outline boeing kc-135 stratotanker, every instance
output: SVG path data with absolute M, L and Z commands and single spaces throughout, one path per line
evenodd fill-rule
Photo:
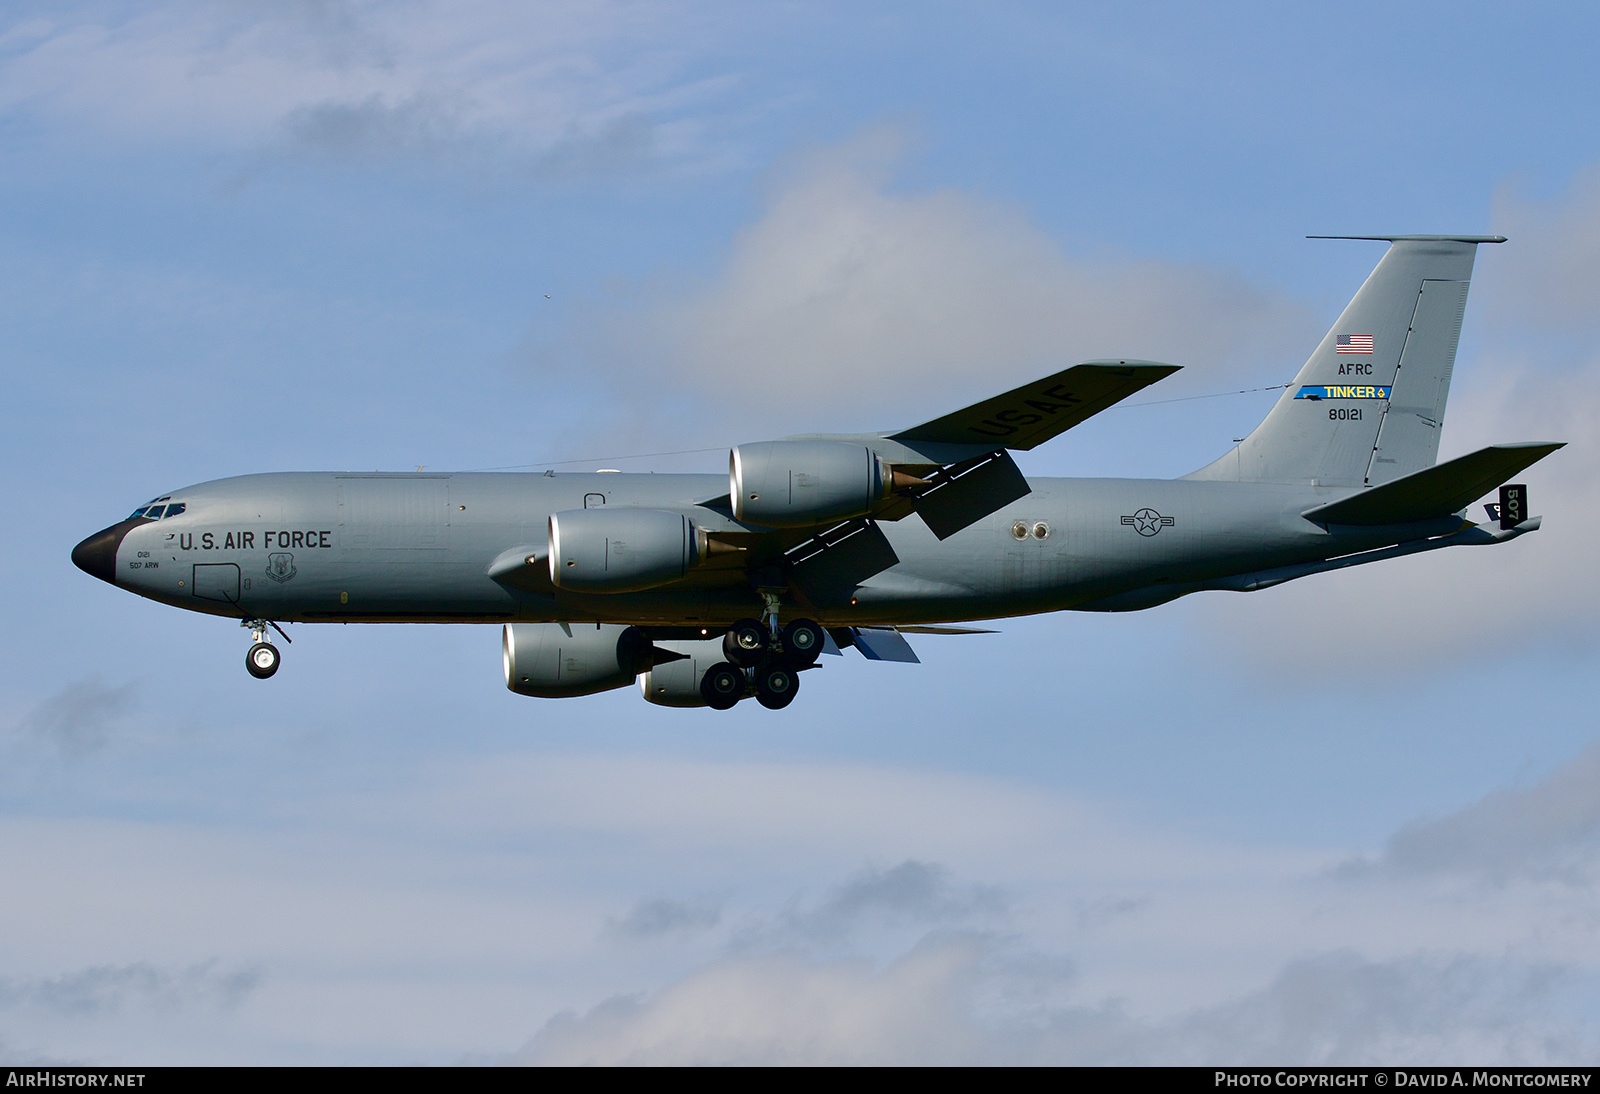
M 1391 247 L 1262 423 L 1216 461 L 1176 480 L 1026 478 L 1012 459 L 1177 370 L 1175 366 L 1135 360 L 1089 361 L 921 425 L 886 433 L 805 435 L 734 446 L 728 476 L 600 473 L 277 473 L 216 480 L 164 494 L 76 546 L 71 559 L 87 573 L 166 605 L 241 620 L 254 636 L 245 664 L 254 677 L 272 677 L 281 659 L 269 633 L 287 622 L 502 622 L 505 684 L 520 695 L 579 696 L 638 683 L 646 700 L 662 705 L 730 708 L 748 695 L 776 710 L 795 698 L 800 671 L 851 645 L 872 660 L 916 661 L 905 633 L 970 633 L 958 624 L 1048 611 L 1138 611 L 1202 590 L 1255 591 L 1303 576 L 1446 547 L 1502 543 L 1538 529 L 1523 485 L 1506 483 L 1562 443 L 1496 444 L 1439 465 L 1435 461 L 1476 247 L 1502 236 L 1387 236 Z M 1468 519 L 1467 507 L 1499 486 L 1484 522 Z

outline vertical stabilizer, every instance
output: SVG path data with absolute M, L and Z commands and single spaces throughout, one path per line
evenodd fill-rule
M 1264 421 L 1230 453 L 1187 477 L 1194 478 L 1353 487 L 1379 485 L 1434 465 L 1477 243 L 1503 241 L 1502 237 L 1344 237 L 1388 239 L 1390 248 Z

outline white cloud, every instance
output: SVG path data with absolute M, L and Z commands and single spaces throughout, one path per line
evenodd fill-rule
M 683 154 L 696 124 L 686 116 L 727 89 L 725 77 L 684 77 L 686 58 L 700 55 L 706 10 L 641 0 L 575 5 L 557 2 L 441 4 L 427 0 L 399 5 L 365 2 L 215 5 L 170 0 L 157 5 L 78 4 L 14 23 L 0 33 L 6 63 L 0 71 L 0 111 L 32 113 L 120 140 L 195 143 L 224 149 L 281 151 L 361 160 L 399 155 L 466 155 L 486 149 L 557 172 L 631 165 L 644 153 Z
M 230 1008 L 238 1005 L 257 985 L 260 977 L 250 970 L 218 971 L 213 960 L 178 969 L 161 968 L 147 963 L 99 966 L 50 977 L 27 979 L 0 979 L 0 1009 L 30 1007 L 72 1015 L 87 1015 L 134 1005 L 174 1008 L 190 1006 Z
M 791 408 L 832 410 L 837 418 L 878 404 L 897 407 L 895 414 L 936 413 L 1086 359 L 1139 357 L 1207 367 L 1162 388 L 1183 393 L 1191 383 L 1212 391 L 1273 362 L 1272 380 L 1316 335 L 1304 307 L 1225 271 L 1147 259 L 1089 259 L 1072 256 L 1015 208 L 959 190 L 905 192 L 892 179 L 903 140 L 895 128 L 879 126 L 843 144 L 814 151 L 782 174 L 760 219 L 737 234 L 722 269 L 704 283 L 660 291 L 657 304 L 595 315 L 591 326 L 624 333 L 592 352 L 622 365 L 629 382 L 669 373 L 715 405 L 735 404 L 763 420 L 782 419 Z
M 1536 787 L 1498 791 L 1450 816 L 1405 827 L 1376 858 L 1336 869 L 1263 853 L 1190 846 L 1190 872 L 1160 854 L 1142 855 L 1126 821 L 1107 819 L 1075 835 L 1056 828 L 1031 848 L 1032 866 L 998 858 L 979 870 L 1003 884 L 972 887 L 926 860 L 857 872 L 815 900 L 751 908 L 725 927 L 726 949 L 653 990 L 636 991 L 553 1017 L 512 1059 L 531 1064 L 875 1063 L 1286 1064 L 1572 1063 L 1600 1048 L 1588 1000 L 1600 982 L 1592 945 L 1598 925 L 1587 907 L 1596 857 L 1595 747 Z M 1119 845 L 1117 882 L 1078 855 L 1047 852 L 1098 837 Z M 958 824 L 976 803 L 944 787 L 941 798 Z M 915 929 L 895 937 L 879 930 L 886 909 Z M 1070 926 L 1067 906 L 1094 911 Z M 1548 885 L 1551 863 L 1563 871 L 1558 887 Z
M 569 1013 L 554 1017 L 510 1062 L 539 1065 L 1218 1065 L 1426 1065 L 1445 1060 L 1489 1064 L 1570 1064 L 1586 1059 L 1600 1043 L 1591 1024 L 1573 1012 L 1572 977 L 1558 968 L 1515 961 L 1422 955 L 1375 963 L 1344 951 L 1296 960 L 1261 989 L 1166 1020 L 1139 1018 L 1112 1001 L 1090 1006 L 1028 1005 L 1008 992 L 1022 982 L 1018 967 L 1032 954 L 1005 961 L 1005 946 L 982 936 L 932 935 L 881 968 L 862 960 L 813 962 L 793 953 L 731 958 L 707 966 L 649 997 L 615 997 L 581 1015 Z M 1071 980 L 1070 971 L 1049 970 L 1043 979 Z
M 1554 880 L 1586 887 L 1594 883 L 1600 862 L 1600 744 L 1590 744 L 1578 757 L 1533 786 L 1505 788 L 1448 817 L 1416 822 L 1394 834 L 1376 866 L 1400 876 L 1461 872 L 1503 883 L 1513 879 Z
M 523 1056 L 536 1061 L 1297 1061 L 1420 1060 L 1454 1051 L 1484 1060 L 1579 1059 L 1595 1032 L 1581 996 L 1597 979 L 1590 886 L 1527 871 L 1496 877 L 1478 862 L 1530 857 L 1589 870 L 1596 852 L 1583 789 L 1593 756 L 1538 789 L 1492 797 L 1434 825 L 1431 846 L 1450 845 L 1444 868 L 1406 866 L 1422 827 L 1401 833 L 1367 869 L 1334 869 L 1350 850 L 1279 848 L 1208 839 L 1139 821 L 1081 797 L 1006 780 L 835 764 L 697 762 L 641 756 L 524 753 L 449 765 L 432 759 L 358 798 L 339 780 L 325 794 L 263 786 L 252 826 L 27 817 L 0 824 L 8 884 L 0 898 L 0 993 L 9 1044 L 21 1037 L 41 1055 L 82 1057 L 93 1045 L 164 1044 L 174 1059 L 211 1059 L 181 1039 L 204 1024 L 209 1051 L 236 1059 L 444 1060 L 463 1053 L 505 1052 L 537 1029 Z

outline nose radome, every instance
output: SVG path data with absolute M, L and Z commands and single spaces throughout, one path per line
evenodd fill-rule
M 72 562 L 86 573 L 109 583 L 115 584 L 117 551 L 124 537 L 131 529 L 148 522 L 139 518 L 132 518 L 107 528 L 85 539 L 73 548 L 71 555 Z

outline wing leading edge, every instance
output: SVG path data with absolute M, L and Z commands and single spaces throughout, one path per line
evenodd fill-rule
M 1127 360 L 1083 363 L 925 423 L 888 436 L 894 441 L 986 446 L 1028 451 L 1178 370 L 1180 366 L 1145 361 Z

